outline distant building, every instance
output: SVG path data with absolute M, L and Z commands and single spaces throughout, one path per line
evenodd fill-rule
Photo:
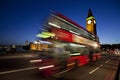
M 112 50 L 119 49 L 120 51 L 120 44 L 102 44 L 101 47 L 102 50 Z
M 24 45 L 27 46 L 29 45 L 29 42 L 27 41 L 26 40 Z

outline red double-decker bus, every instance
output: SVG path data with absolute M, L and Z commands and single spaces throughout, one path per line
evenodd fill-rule
M 49 75 L 59 71 L 62 69 L 69 69 L 76 68 L 76 67 L 84 65 L 90 62 L 91 61 L 97 61 L 101 56 L 99 50 L 100 52 L 100 46 L 98 37 L 89 32 L 85 29 L 79 25 L 61 14 L 57 13 L 51 13 L 49 17 L 44 26 L 44 31 L 36 36 L 41 37 L 41 39 L 42 39 L 51 43 L 51 45 L 48 49 L 46 54 L 44 58 L 41 57 L 40 62 L 39 70 L 43 73 Z

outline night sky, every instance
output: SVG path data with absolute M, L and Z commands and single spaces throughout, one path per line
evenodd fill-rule
M 15 44 L 22 45 L 27 40 L 30 42 L 32 42 L 37 39 L 35 35 L 39 32 L 44 22 L 48 16 L 50 12 L 50 10 L 53 10 L 61 13 L 75 22 L 79 24 L 83 27 L 86 28 L 86 18 L 88 13 L 88 9 L 91 8 L 92 11 L 95 18 L 96 18 L 97 24 L 97 33 L 99 37 L 101 45 L 102 44 L 107 44 L 120 43 L 120 25 L 119 27 L 120 21 L 120 0 L 0 0 L 0 44 Z

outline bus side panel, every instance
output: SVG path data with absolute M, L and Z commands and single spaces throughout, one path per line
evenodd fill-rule
M 91 60 L 95 61 L 96 61 L 96 60 L 101 58 L 101 54 L 99 53 L 95 54 L 93 54 L 93 59 Z
M 74 68 L 75 65 L 78 64 L 76 65 L 81 66 L 87 64 L 89 61 L 88 55 L 84 55 L 82 56 L 76 56 L 68 58 L 67 67 L 70 68 Z M 76 62 L 77 60 L 77 64 Z
M 80 56 L 78 57 L 80 64 L 79 62 L 79 66 L 81 66 L 87 64 L 89 61 L 88 55 L 83 55 L 85 56 Z
M 95 55 L 97 55 L 97 59 L 100 59 L 101 58 L 101 54 L 99 53 L 97 54 Z

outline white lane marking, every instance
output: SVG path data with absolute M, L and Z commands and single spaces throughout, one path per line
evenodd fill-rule
M 53 65 L 49 65 L 47 66 L 39 67 L 40 70 L 43 69 L 51 68 L 55 66 Z
M 103 66 L 104 65 L 100 65 L 100 66 L 96 68 L 89 72 L 89 74 L 91 74 L 98 70 L 99 69 L 101 69 L 99 68 Z
M 30 55 L 26 54 L 28 55 L 23 55 L 23 57 L 36 57 L 38 55 L 34 55 L 28 54 Z
M 88 73 L 91 74 L 93 73 L 101 67 L 98 67 L 93 70 Z
M 39 55 L 34 55 L 28 54 L 30 55 L 20 55 L 8 56 L 1 56 L 0 59 L 6 59 L 19 58 L 28 58 L 33 57 L 37 57 Z
M 104 63 L 107 63 L 111 60 L 108 60 Z
M 43 60 L 39 59 L 37 60 L 30 60 L 31 63 L 37 62 L 41 62 Z
M 74 63 L 67 64 L 67 66 L 71 66 L 76 64 L 73 62 Z
M 17 58 L 23 58 L 23 56 L 3 56 L 1 57 L 0 58 L 1 59 L 6 59 Z
M 101 63 L 100 67 L 104 66 L 102 65 Z
M 71 69 L 67 70 L 66 70 L 58 73 L 53 76 L 56 76 L 62 74 L 70 70 Z
M 0 72 L 0 74 L 5 74 L 17 72 L 28 70 L 35 69 L 39 67 L 29 67 L 31 68 L 26 68 L 15 70 L 8 71 Z

